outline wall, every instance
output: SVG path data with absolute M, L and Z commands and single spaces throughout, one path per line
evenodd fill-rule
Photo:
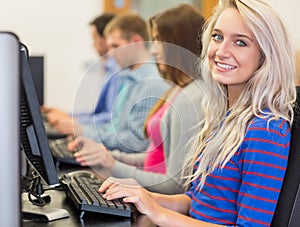
M 103 8 L 103 0 L 47 0 L 12 0 L 8 1 L 0 0 L 1 4 L 0 11 L 0 30 L 7 30 L 14 31 L 28 47 L 32 55 L 37 55 L 41 54 L 45 56 L 45 104 L 52 106 L 56 106 L 68 111 L 72 110 L 78 87 L 79 87 L 81 80 L 85 78 L 87 70 L 90 65 L 97 57 L 92 45 L 88 23 L 93 17 L 101 13 Z M 286 22 L 295 45 L 300 49 L 300 29 L 296 26 L 296 22 L 300 21 L 300 1 L 296 0 L 265 0 L 272 4 L 279 12 Z M 143 17 L 147 18 L 157 11 L 179 3 L 189 3 L 198 5 L 201 0 L 131 0 L 133 9 L 140 12 Z M 82 110 L 89 109 L 91 105 L 86 102 L 83 102 Z
M 287 26 L 290 34 L 292 37 L 294 44 L 297 49 L 300 49 L 300 32 L 299 25 L 296 24 L 299 23 L 300 19 L 300 13 L 299 15 L 300 9 L 300 1 L 296 0 L 284 0 L 286 1 L 278 0 L 265 0 L 268 2 L 277 10 L 283 19 Z
M 7 30 L 15 32 L 19 37 L 28 47 L 31 55 L 45 55 L 45 103 L 49 105 L 54 105 L 70 111 L 72 109 L 74 96 L 89 63 L 97 56 L 92 46 L 88 24 L 91 19 L 102 11 L 101 1 L 97 0 L 62 0 L 53 0 L 49 1 L 43 0 L 9 0 L 1 3 L 0 12 L 0 30 Z

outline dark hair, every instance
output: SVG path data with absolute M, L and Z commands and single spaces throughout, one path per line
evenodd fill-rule
M 111 23 L 105 28 L 104 35 L 106 35 L 118 29 L 120 30 L 123 38 L 129 41 L 132 36 L 132 35 L 137 34 L 142 37 L 144 41 L 148 41 L 149 40 L 149 36 L 147 28 L 147 24 L 145 20 L 139 15 L 137 13 L 129 12 L 128 13 L 124 13 L 120 14 L 113 19 Z
M 185 54 L 182 53 L 183 50 L 179 48 L 168 48 L 172 45 L 164 45 L 165 56 L 167 63 L 167 72 L 163 76 L 167 79 L 172 81 L 177 84 L 180 84 L 180 82 L 182 72 L 195 79 L 199 75 L 196 71 L 196 62 L 202 50 L 201 35 L 202 37 L 202 28 L 205 22 L 205 19 L 197 8 L 187 4 L 181 4 L 179 5 L 168 9 L 151 17 L 149 21 L 150 25 L 150 29 L 152 29 L 154 24 L 157 26 L 159 37 L 159 41 L 166 43 L 173 44 L 179 47 L 183 48 L 189 52 L 189 60 L 187 60 Z M 193 57 L 190 55 L 194 55 L 195 61 L 194 63 L 190 61 Z
M 107 24 L 114 18 L 116 14 L 112 13 L 105 13 L 101 15 L 92 20 L 92 21 L 88 24 L 93 25 L 96 27 L 97 31 L 100 36 L 103 36 L 104 30 Z

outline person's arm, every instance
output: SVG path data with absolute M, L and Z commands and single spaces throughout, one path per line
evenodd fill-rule
M 134 166 L 137 167 L 143 167 L 144 163 L 144 161 L 146 154 L 145 152 L 137 153 L 127 153 L 122 151 L 116 150 L 109 151 L 115 159 L 119 161 L 128 165 Z
M 41 108 L 41 112 L 45 114 L 46 114 L 48 121 L 51 125 L 55 125 L 58 121 L 64 118 L 72 118 L 72 116 L 66 112 L 57 108 L 48 107 L 46 106 L 42 106 Z
M 168 173 L 164 174 L 149 172 L 143 170 L 137 167 L 123 163 L 114 159 L 112 153 L 106 149 L 104 145 L 97 143 L 92 140 L 82 137 L 78 137 L 73 141 L 68 144 L 69 150 L 72 151 L 79 148 L 80 150 L 74 154 L 77 162 L 78 162 L 83 166 L 95 166 L 99 165 L 108 170 L 112 176 L 126 178 L 130 177 L 136 179 L 138 182 L 149 190 L 162 193 L 169 194 L 179 193 L 183 191 L 182 183 L 180 179 L 172 173 Z M 129 156 L 132 154 L 123 154 L 123 156 Z M 138 164 L 141 165 L 142 163 Z
M 166 166 L 166 171 L 169 178 L 164 184 L 170 183 L 170 188 L 174 186 L 172 179 L 178 184 L 182 175 L 182 170 L 184 166 L 184 162 L 190 153 L 194 151 L 193 142 L 197 141 L 196 137 L 200 131 L 201 127 L 200 123 L 204 116 L 202 109 L 200 104 L 202 100 L 202 94 L 201 89 L 196 82 L 192 82 L 192 83 L 183 88 L 164 115 L 163 119 L 164 127 L 161 127 L 161 135 L 164 135 L 163 147 Z M 174 191 L 178 193 L 183 191 Z
M 136 179 L 141 185 L 151 191 L 160 193 L 169 194 L 180 193 L 184 191 L 184 187 L 182 186 L 182 182 L 180 178 L 171 173 L 164 174 L 145 171 L 139 168 L 117 161 L 116 160 L 111 171 L 112 176 L 122 178 L 126 178 L 128 177 Z
M 191 226 L 216 227 L 221 225 L 217 225 L 197 220 L 187 216 L 190 208 L 191 200 L 189 196 L 183 194 L 175 195 L 167 195 L 152 193 L 146 190 L 140 186 L 131 179 L 126 179 L 108 178 L 102 185 L 99 190 L 101 192 L 105 192 L 104 197 L 109 200 L 119 198 L 123 198 L 124 201 L 130 203 L 134 203 L 137 208 L 141 213 L 146 215 L 150 218 L 152 222 L 158 226 L 172 227 L 183 226 Z
M 101 142 L 110 150 L 116 149 L 130 153 L 145 151 L 149 143 L 149 142 L 144 135 L 144 122 L 150 110 L 162 94 L 167 90 L 168 86 L 161 79 L 153 78 L 143 80 L 134 82 L 128 85 L 126 94 L 127 96 L 122 108 L 122 112 L 118 111 L 118 113 L 112 113 L 117 115 L 116 119 L 113 114 L 112 121 L 107 125 L 98 125 L 90 126 L 90 128 L 84 128 L 83 135 L 96 141 Z
M 250 124 L 247 130 L 244 141 L 238 153 L 238 160 L 235 161 L 239 164 L 239 172 L 241 172 L 241 178 L 243 181 L 239 189 L 237 209 L 239 213 L 236 222 L 236 226 L 256 226 L 252 223 L 262 223 L 267 226 L 271 224 L 273 216 L 279 196 L 285 174 L 288 158 L 290 139 L 290 128 L 287 122 L 281 119 L 268 122 L 267 119 L 261 119 Z

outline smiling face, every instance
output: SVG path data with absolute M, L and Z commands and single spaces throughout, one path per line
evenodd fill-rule
M 256 41 L 254 37 L 237 10 L 233 8 L 229 8 L 224 10 L 218 19 L 212 31 L 212 37 L 209 45 L 208 52 L 209 66 L 213 76 L 216 81 L 221 84 L 228 85 L 228 92 L 235 93 L 234 96 L 239 96 L 248 80 L 252 77 L 253 73 L 259 68 L 259 60 L 261 55 Z

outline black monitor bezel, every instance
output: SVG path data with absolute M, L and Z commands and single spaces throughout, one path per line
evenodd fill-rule
M 59 185 L 59 181 L 57 173 L 50 148 L 48 140 L 42 120 L 40 108 L 31 72 L 30 67 L 28 61 L 28 51 L 27 47 L 23 44 L 21 44 L 21 69 L 20 98 L 24 93 L 26 100 L 27 110 L 26 110 L 31 118 L 31 125 L 25 128 L 22 124 L 20 115 L 20 136 L 21 147 L 25 154 L 28 161 L 37 173 L 45 182 L 50 187 Z M 30 145 L 30 149 L 29 147 L 24 148 L 23 143 L 26 143 Z M 31 141 L 36 141 L 35 145 L 33 146 L 32 145 Z M 25 110 L 20 109 L 20 114 Z M 29 131 L 34 132 L 29 136 Z M 21 109 L 21 103 L 20 106 Z

